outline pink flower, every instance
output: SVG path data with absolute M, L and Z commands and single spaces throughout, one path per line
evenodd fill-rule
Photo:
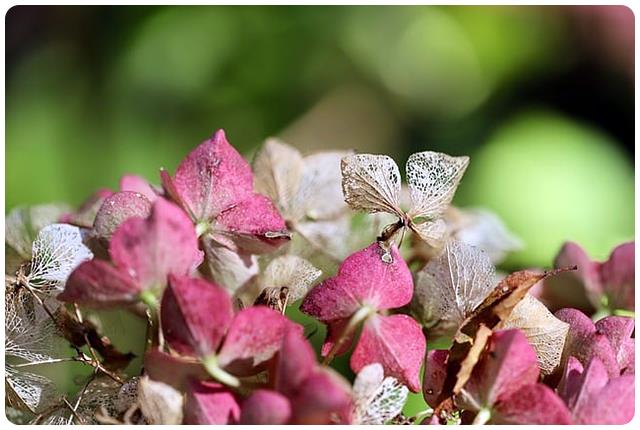
M 199 234 L 206 234 L 207 238 L 222 244 L 231 249 L 252 254 L 267 253 L 290 239 L 283 219 L 271 201 L 266 197 L 253 191 L 253 175 L 249 165 L 227 141 L 223 130 L 218 130 L 212 138 L 204 142 L 190 153 L 179 165 L 173 179 L 165 169 L 161 171 L 162 184 L 167 194 L 185 210 L 197 227 Z
M 577 265 L 579 270 L 572 272 L 568 272 L 546 280 L 542 289 L 539 294 L 542 300 L 552 311 L 565 307 L 571 307 L 579 309 L 589 314 L 598 309 L 604 308 L 609 312 L 622 309 L 633 311 L 635 304 L 635 242 L 627 242 L 616 247 L 611 253 L 608 260 L 604 262 L 593 261 L 578 244 L 571 242 L 566 242 L 555 259 L 555 267 L 561 267 Z
M 202 261 L 202 252 L 198 250 L 196 233 L 189 220 L 179 208 L 163 199 L 158 199 L 153 205 L 150 215 L 146 218 L 132 217 L 123 222 L 114 233 L 109 245 L 109 255 L 112 262 L 96 259 L 83 263 L 72 272 L 62 293 L 58 296 L 58 300 L 94 307 L 107 307 L 133 303 L 142 299 L 150 304 L 166 285 L 168 274 L 183 275 L 193 272 Z
M 407 305 L 413 293 L 413 281 L 409 269 L 399 253 L 394 243 L 388 252 L 376 243 L 347 257 L 341 265 L 336 276 L 326 280 L 309 292 L 301 306 L 302 311 L 328 324 L 328 336 L 322 349 L 322 356 L 345 353 L 353 342 L 353 335 L 358 324 L 364 322 L 362 333 L 349 362 L 354 373 L 369 364 L 378 362 L 383 366 L 386 375 L 393 376 L 414 391 L 420 391 L 419 373 L 426 347 L 426 342 L 420 327 L 411 317 L 401 314 L 386 316 L 385 311 Z
M 200 360 L 210 375 L 226 385 L 239 386 L 238 377 L 255 374 L 263 368 L 267 361 L 273 357 L 280 347 L 285 331 L 290 329 L 300 331 L 301 327 L 293 323 L 280 314 L 266 307 L 258 306 L 247 308 L 235 313 L 228 293 L 221 287 L 205 280 L 186 277 L 170 276 L 168 286 L 164 293 L 161 304 L 160 313 L 163 334 L 168 345 L 183 357 L 195 357 Z

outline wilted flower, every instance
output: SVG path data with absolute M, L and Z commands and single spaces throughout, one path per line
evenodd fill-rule
M 390 157 L 383 155 L 359 154 L 343 157 L 341 166 L 343 178 L 342 184 L 345 201 L 352 209 L 369 213 L 385 212 L 397 216 L 398 222 L 387 227 L 382 235 L 391 237 L 398 229 L 409 228 L 430 246 L 438 248 L 442 245 L 446 231 L 446 226 L 442 217 L 450 203 L 469 162 L 469 157 L 453 157 L 441 153 L 426 151 L 410 155 L 407 164 L 407 181 L 409 186 L 412 205 L 407 213 L 400 208 L 401 181 L 398 166 Z

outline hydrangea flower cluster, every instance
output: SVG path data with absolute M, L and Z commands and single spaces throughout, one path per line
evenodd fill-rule
M 396 163 L 388 156 L 334 151 L 303 156 L 298 150 L 278 140 L 268 139 L 249 165 L 220 130 L 186 156 L 173 175 L 161 168 L 158 186 L 136 175 L 123 175 L 118 190 L 99 189 L 75 210 L 58 204 L 15 209 L 6 217 L 5 274 L 5 380 L 7 416 L 14 422 L 37 424 L 430 424 L 620 424 L 630 421 L 634 413 L 634 242 L 618 246 L 607 262 L 593 262 L 576 243 L 566 243 L 549 271 L 531 269 L 500 275 L 495 268 L 508 253 L 524 246 L 494 214 L 482 209 L 453 207 L 452 200 L 470 159 L 425 150 L 408 158 L 405 187 Z M 146 336 L 140 338 L 142 365 L 104 334 L 101 309 L 134 314 L 146 325 Z M 71 397 L 38 369 L 74 361 L 93 369 Z M 417 413 L 405 413 L 410 391 L 424 398 L 425 409 Z M 336 357 L 347 355 L 351 372 L 337 372 L 332 366 Z

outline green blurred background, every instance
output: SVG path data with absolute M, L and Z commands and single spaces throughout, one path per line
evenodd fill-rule
M 173 169 L 183 156 L 218 128 L 224 128 L 232 144 L 249 157 L 266 136 L 279 135 L 304 151 L 338 147 L 391 154 L 401 165 L 412 152 L 429 149 L 471 155 L 471 164 L 455 202 L 467 206 L 484 206 L 496 211 L 527 245 L 507 262 L 508 266 L 547 265 L 563 241 L 570 239 L 582 243 L 595 257 L 604 258 L 615 243 L 634 237 L 633 13 L 625 7 L 447 7 L 427 6 L 371 7 L 18 7 L 11 8 L 6 17 L 6 207 L 57 200 L 77 204 L 98 187 L 114 187 L 123 173 L 138 173 L 157 183 L 159 166 Z
M 376 7 L 19 7 L 12 8 L 6 15 L 6 91 L 5 202 L 7 212 L 15 205 L 62 201 L 77 205 L 98 187 L 115 187 L 122 173 L 138 173 L 157 184 L 159 166 L 173 170 L 185 154 L 219 128 L 224 128 L 231 143 L 248 157 L 267 136 L 278 135 L 304 152 L 341 147 L 392 155 L 401 167 L 411 153 L 425 149 L 470 155 L 472 161 L 454 202 L 461 206 L 483 206 L 497 212 L 526 245 L 524 250 L 511 256 L 504 267 L 549 266 L 562 241 L 579 241 L 595 258 L 605 258 L 616 243 L 634 238 L 634 16 L 626 7 L 447 7 L 425 6 Z M 116 316 L 113 331 L 123 334 L 139 322 Z M 122 349 L 139 350 L 136 340 L 123 335 Z M 409 413 L 424 408 L 418 397 L 408 405 Z M 342 357 L 337 366 L 347 368 Z

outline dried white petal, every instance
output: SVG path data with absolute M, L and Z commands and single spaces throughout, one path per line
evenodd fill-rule
M 332 219 L 345 213 L 347 207 L 345 203 L 341 185 L 342 181 L 341 170 L 341 159 L 351 152 L 339 151 L 332 152 L 320 152 L 303 158 L 303 171 L 299 189 L 294 199 L 294 206 L 301 215 L 313 220 L 323 220 Z
M 24 410 L 25 407 L 32 412 L 38 412 L 46 408 L 52 404 L 57 400 L 55 385 L 47 378 L 43 376 L 6 365 L 5 368 L 5 386 L 7 390 L 7 400 L 12 407 Z
M 89 249 L 83 244 L 80 228 L 66 224 L 53 224 L 42 228 L 33 244 L 32 251 L 33 256 L 28 277 L 29 285 L 46 292 L 54 292 L 62 290 L 68 277 L 77 266 L 84 261 L 91 259 L 93 255 Z
M 276 139 L 271 138 L 267 140 L 256 154 L 252 164 L 254 175 L 254 185 L 257 192 L 267 195 L 274 201 L 285 218 L 297 217 L 292 212 L 292 202 L 298 190 L 302 176 L 303 163 L 301 154 L 294 148 Z
M 406 165 L 407 173 L 407 180 L 410 190 L 412 207 L 409 213 L 411 217 L 425 217 L 431 219 L 441 216 L 449 205 L 469 162 L 468 156 L 454 157 L 438 152 L 425 151 L 413 154 L 409 158 Z
M 272 260 L 266 268 L 262 276 L 262 288 L 273 288 L 288 287 L 289 303 L 292 303 L 303 298 L 306 294 L 311 286 L 320 276 L 322 272 L 305 259 L 292 255 L 283 255 Z
M 476 246 L 486 251 L 494 264 L 497 264 L 503 260 L 508 253 L 520 250 L 523 246 L 521 240 L 508 230 L 500 218 L 493 213 L 487 210 L 477 208 L 473 209 L 460 209 L 451 207 L 445 217 L 450 230 L 453 237 L 460 241 Z
M 143 414 L 149 424 L 160 425 L 176 425 L 182 423 L 183 415 L 183 395 L 168 384 L 151 380 L 147 376 L 143 376 L 140 380 L 138 388 L 138 403 Z
M 367 425 L 382 425 L 400 414 L 408 396 L 408 388 L 400 383 L 393 377 L 384 377 L 383 367 L 377 363 L 373 364 L 363 367 L 357 376 L 353 386 L 354 407 L 353 414 L 353 418 L 354 424 Z
M 439 256 L 431 261 L 418 273 L 414 297 L 417 306 L 423 317 L 431 322 L 442 320 L 458 325 L 479 305 L 492 290 L 494 286 L 493 282 L 495 269 L 486 253 L 478 248 L 456 241 L 449 241 Z
M 205 257 L 210 274 L 214 281 L 228 290 L 233 293 L 248 283 L 258 272 L 259 268 L 256 256 L 252 255 L 242 255 L 218 243 L 211 238 L 205 237 L 203 241 L 205 253 Z
M 399 207 L 399 198 L 401 183 L 400 173 L 397 165 L 391 158 L 385 155 L 357 154 L 344 157 L 341 162 L 342 178 L 342 187 L 345 201 L 352 209 L 364 211 L 370 213 L 387 212 L 402 218 L 403 214 Z
M 446 239 L 446 235 L 447 227 L 445 222 L 441 219 L 437 219 L 434 221 L 426 221 L 419 224 L 411 224 L 411 229 L 428 245 L 433 248 L 438 249 L 442 247 Z
M 6 288 L 5 293 L 5 356 L 9 356 L 32 362 L 45 361 L 55 357 L 61 339 L 58 335 L 56 326 L 42 308 L 34 302 L 30 294 L 21 288 Z
M 556 318 L 540 301 L 528 294 L 524 298 L 513 310 L 510 315 L 499 327 L 504 329 L 515 328 L 522 330 L 530 343 L 535 349 L 541 373 L 544 376 L 551 374 L 558 368 L 570 325 Z

